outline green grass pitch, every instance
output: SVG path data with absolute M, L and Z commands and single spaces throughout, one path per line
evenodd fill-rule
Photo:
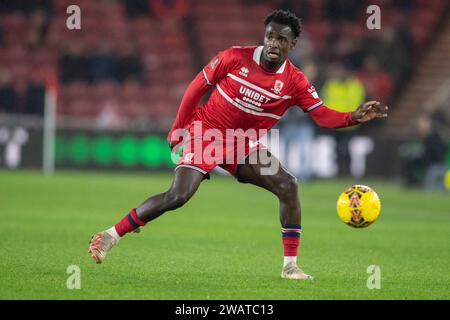
M 58 172 L 54 177 L 45 177 L 34 171 L 0 171 L 0 299 L 450 299 L 450 198 L 448 194 L 428 194 L 418 191 L 409 191 L 392 184 L 378 181 L 323 181 L 300 184 L 303 230 L 299 259 L 302 268 L 316 278 L 313 282 L 300 282 L 281 279 L 282 248 L 277 199 L 269 193 L 253 186 L 240 184 L 229 178 L 214 176 L 212 180 L 204 182 L 192 200 L 181 209 L 168 213 L 146 226 L 140 234 L 127 235 L 110 253 L 103 264 L 97 266 L 87 253 L 88 241 L 93 233 L 113 225 L 132 207 L 138 205 L 150 195 L 166 190 L 171 181 L 171 174 L 105 174 L 90 172 Z M 367 229 L 352 229 L 339 220 L 335 210 L 337 196 L 347 187 L 357 183 L 370 185 L 379 193 L 382 203 L 380 219 Z M 81 271 L 81 289 L 69 290 L 66 286 L 69 265 L 78 265 Z M 379 265 L 381 273 L 381 288 L 369 290 L 366 285 L 369 275 L 366 268 L 371 265 Z

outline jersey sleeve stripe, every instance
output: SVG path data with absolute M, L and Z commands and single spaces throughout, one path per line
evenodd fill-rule
M 316 103 L 304 110 L 305 113 L 307 113 L 315 109 L 323 104 L 323 103 L 324 102 L 320 101 Z
M 202 72 L 205 79 L 208 85 L 212 86 L 213 85 L 209 80 L 207 75 L 204 69 L 202 69 Z

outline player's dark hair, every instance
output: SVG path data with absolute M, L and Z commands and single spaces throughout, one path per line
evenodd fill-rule
M 271 22 L 279 23 L 280 24 L 289 26 L 293 33 L 296 39 L 300 35 L 301 31 L 301 19 L 296 16 L 295 14 L 288 10 L 284 10 L 278 9 L 279 10 L 275 10 L 265 17 L 264 24 L 266 26 Z

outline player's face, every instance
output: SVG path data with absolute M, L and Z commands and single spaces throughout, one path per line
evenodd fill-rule
M 264 40 L 264 47 L 262 55 L 263 61 L 265 65 L 271 68 L 275 68 L 280 66 L 286 59 L 290 50 L 294 48 L 297 40 L 294 36 L 293 32 L 289 26 L 271 22 L 266 26 Z

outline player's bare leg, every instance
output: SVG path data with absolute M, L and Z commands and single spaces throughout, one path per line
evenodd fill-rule
M 192 168 L 180 167 L 175 172 L 175 176 L 171 186 L 168 191 L 151 197 L 144 201 L 136 210 L 138 218 L 146 223 L 158 217 L 168 211 L 174 210 L 182 206 L 194 195 L 204 178 L 204 174 Z
M 282 230 L 284 249 L 284 262 L 281 277 L 291 279 L 312 280 L 313 278 L 302 271 L 297 265 L 297 252 L 300 240 L 301 228 L 301 211 L 298 190 L 297 179 L 287 171 L 285 167 L 280 164 L 278 159 L 266 150 L 258 150 L 250 155 L 246 160 L 246 163 L 240 166 L 238 173 L 238 178 L 240 182 L 252 184 L 268 190 L 277 196 L 280 204 L 279 211 L 280 222 L 282 226 Z M 273 174 L 265 175 L 262 174 L 262 169 L 270 166 L 277 169 Z M 265 165 L 261 163 L 261 157 L 270 157 L 270 163 Z M 268 163 L 267 158 L 263 163 Z
M 174 179 L 168 191 L 153 196 L 144 201 L 138 208 L 132 210 L 121 221 L 111 228 L 97 233 L 93 236 L 90 242 L 88 251 L 97 263 L 101 263 L 111 248 L 117 244 L 121 237 L 130 232 L 136 232 L 142 226 L 166 212 L 177 209 L 186 203 L 193 195 L 197 190 L 204 177 L 202 173 L 194 169 L 183 167 L 179 167 L 175 172 Z

